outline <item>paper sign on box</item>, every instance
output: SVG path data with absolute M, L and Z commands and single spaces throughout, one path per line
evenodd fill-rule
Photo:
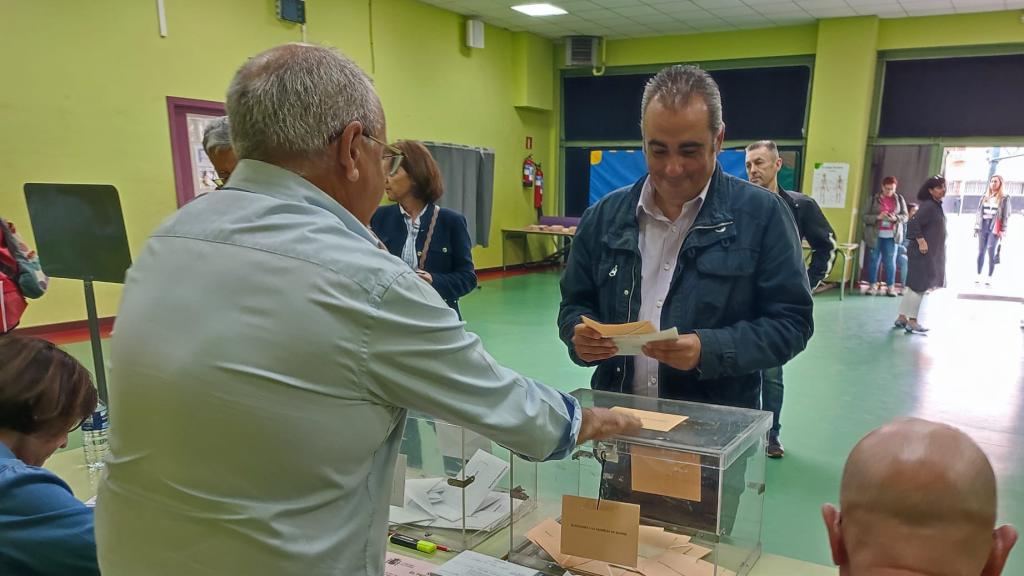
M 562 502 L 561 553 L 631 567 L 637 567 L 640 511 L 639 505 L 606 500 L 600 502 L 594 499 L 565 495 Z
M 696 502 L 701 502 L 701 475 L 700 456 L 695 454 L 637 445 L 631 447 L 631 487 L 635 491 L 666 496 Z

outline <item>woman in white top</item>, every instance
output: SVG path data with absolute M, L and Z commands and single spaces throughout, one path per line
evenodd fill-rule
M 977 276 L 976 284 L 984 281 L 985 285 L 990 285 L 995 266 L 999 262 L 998 247 L 1005 232 L 1009 215 L 1011 211 L 1009 198 L 1004 192 L 1003 178 L 995 174 L 990 180 L 988 188 L 979 205 L 974 229 L 975 235 L 979 240 L 979 249 L 977 261 Z M 987 277 L 983 276 L 983 270 L 986 253 L 989 261 Z

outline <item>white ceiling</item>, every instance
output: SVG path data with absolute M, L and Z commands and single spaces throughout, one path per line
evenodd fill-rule
M 819 19 L 863 15 L 876 15 L 884 18 L 995 11 L 1024 8 L 1024 0 L 420 0 L 459 14 L 479 17 L 489 24 L 515 31 L 528 31 L 551 38 L 575 35 L 590 35 L 614 38 L 628 38 L 769 27 L 809 23 Z M 543 17 L 530 17 L 511 10 L 509 6 L 544 1 L 569 11 L 567 15 Z

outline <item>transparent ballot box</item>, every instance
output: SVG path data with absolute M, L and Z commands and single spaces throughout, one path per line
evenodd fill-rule
M 506 556 L 510 539 L 508 529 L 512 518 L 530 512 L 535 506 L 536 486 L 518 484 L 512 480 L 517 475 L 536 481 L 536 473 L 526 473 L 537 465 L 518 458 L 513 466 L 510 451 L 474 432 L 427 415 L 410 412 L 407 420 L 393 488 L 389 518 L 390 529 L 405 535 L 441 544 L 457 551 L 477 548 L 487 539 L 489 555 Z
M 770 412 L 586 390 L 572 392 L 584 408 L 597 407 L 638 411 L 645 428 L 633 435 L 580 445 L 570 459 L 542 463 L 522 475 L 536 472 L 539 492 L 535 508 L 513 519 L 509 560 L 551 576 L 574 574 L 610 576 L 726 576 L 747 574 L 760 556 L 765 477 L 765 438 L 771 426 Z

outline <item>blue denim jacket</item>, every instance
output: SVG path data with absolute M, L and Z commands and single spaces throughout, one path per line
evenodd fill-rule
M 789 209 L 778 195 L 724 173 L 717 166 L 704 204 L 682 246 L 661 319 L 661 328 L 676 327 L 680 333 L 697 333 L 703 346 L 697 370 L 681 371 L 661 363 L 659 373 L 659 396 L 667 398 L 748 407 L 759 407 L 760 370 L 782 365 L 804 349 L 813 332 L 812 301 L 795 222 Z M 598 366 L 591 382 L 594 389 L 629 392 L 634 366 L 631 357 L 615 357 L 591 365 L 578 359 L 570 339 L 582 314 L 608 324 L 636 321 L 641 305 L 641 257 L 638 247 L 639 228 L 635 212 L 644 178 L 632 186 L 616 191 L 586 211 L 579 226 L 561 282 L 562 301 L 558 318 L 559 331 L 574 363 Z

